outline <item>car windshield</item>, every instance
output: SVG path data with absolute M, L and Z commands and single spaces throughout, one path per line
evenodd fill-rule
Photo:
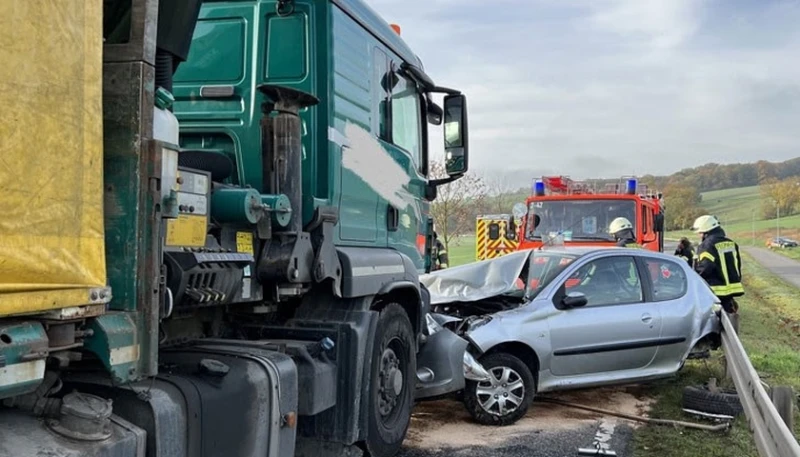
M 576 199 L 572 200 L 542 200 L 530 202 L 528 210 L 528 224 L 525 231 L 527 240 L 541 240 L 543 235 L 550 237 L 562 233 L 565 241 L 575 240 L 592 241 L 613 241 L 613 237 L 608 232 L 609 225 L 616 217 L 626 217 L 633 225 L 634 234 L 636 230 L 635 204 L 634 200 L 614 199 Z M 534 213 L 540 217 L 540 225 L 534 228 Z
M 517 289 L 506 294 L 506 295 L 515 296 L 529 300 L 535 298 L 539 293 L 543 289 L 571 263 L 579 256 L 575 254 L 561 252 L 543 251 L 534 251 L 531 255 L 526 265 L 522 271 L 517 281 Z

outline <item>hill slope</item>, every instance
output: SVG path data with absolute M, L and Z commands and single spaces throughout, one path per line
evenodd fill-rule
M 777 219 L 763 219 L 761 210 L 762 200 L 758 186 L 749 186 L 701 193 L 702 199 L 700 204 L 708 213 L 716 215 L 721 221 L 727 233 L 732 236 L 737 238 L 740 244 L 747 245 L 751 244 L 762 245 L 766 238 L 773 237 L 780 231 L 780 235 L 796 238 L 800 235 L 800 215 L 794 215 L 787 217 L 781 217 L 779 223 Z M 666 234 L 671 238 L 676 238 L 680 236 L 687 236 L 693 240 L 698 236 L 688 231 L 677 231 Z M 669 211 L 669 203 L 667 199 L 667 211 Z

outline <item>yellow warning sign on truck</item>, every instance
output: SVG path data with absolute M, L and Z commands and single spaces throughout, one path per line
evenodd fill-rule
M 506 254 L 515 251 L 518 245 L 518 236 L 517 229 L 520 223 L 510 214 L 498 214 L 496 215 L 481 215 L 476 218 L 476 259 L 477 261 L 495 258 Z

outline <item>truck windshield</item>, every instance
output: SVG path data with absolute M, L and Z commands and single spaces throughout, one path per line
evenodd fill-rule
M 634 201 L 619 199 L 576 199 L 572 200 L 542 200 L 530 202 L 528 210 L 528 224 L 525 231 L 527 240 L 541 240 L 543 235 L 547 237 L 563 233 L 564 241 L 613 241 L 613 237 L 608 232 L 609 225 L 616 217 L 626 217 L 633 225 L 633 230 L 636 234 L 637 219 L 635 215 L 636 206 Z M 540 223 L 538 227 L 533 226 L 534 214 L 540 215 Z

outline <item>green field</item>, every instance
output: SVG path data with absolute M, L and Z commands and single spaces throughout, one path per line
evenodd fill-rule
M 753 364 L 763 381 L 770 385 L 790 385 L 800 391 L 800 297 L 796 288 L 784 282 L 759 265 L 749 256 L 744 253 L 745 283 L 747 295 L 740 300 L 740 337 Z M 739 417 L 730 433 L 716 433 L 668 427 L 649 426 L 639 429 L 635 435 L 636 457 L 689 456 L 725 457 L 734 456 L 758 456 L 745 419 Z M 722 381 L 725 377 L 719 353 L 710 362 L 688 361 L 684 368 L 675 379 L 652 384 L 648 392 L 658 400 L 649 413 L 650 417 L 683 420 L 692 420 L 684 415 L 680 406 L 682 390 L 686 385 L 704 383 L 711 375 Z M 795 422 L 796 434 L 800 434 L 800 413 Z
M 448 247 L 448 251 L 450 266 L 456 266 L 461 265 L 475 261 L 475 253 L 476 249 L 475 244 L 475 239 L 474 235 L 468 235 L 459 238 L 456 240 L 451 242 L 450 246 Z
M 706 192 L 702 194 L 702 206 L 720 219 L 726 232 L 742 245 L 758 245 L 763 246 L 768 238 L 775 237 L 779 228 L 781 236 L 797 238 L 800 233 L 800 215 L 781 217 L 779 223 L 777 219 L 763 219 L 761 209 L 761 197 L 758 185 L 724 190 Z M 697 240 L 697 235 L 687 231 L 667 232 L 667 238 L 676 239 L 686 235 L 691 240 Z M 669 195 L 665 196 L 667 216 L 669 212 Z

